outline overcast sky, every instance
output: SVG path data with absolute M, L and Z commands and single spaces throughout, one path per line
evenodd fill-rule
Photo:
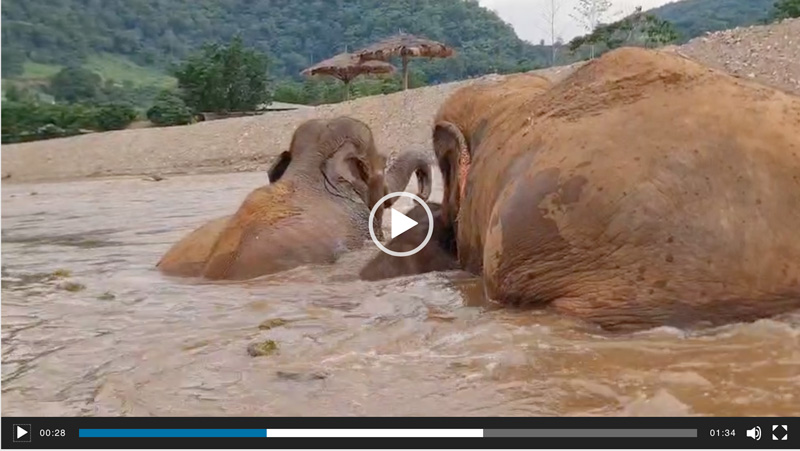
M 541 39 L 545 39 L 546 43 L 550 44 L 549 25 L 542 13 L 545 4 L 549 4 L 551 0 L 479 0 L 480 4 L 496 12 L 505 21 L 513 26 L 520 38 L 536 43 Z M 556 33 L 566 41 L 574 37 L 585 33 L 572 17 L 577 0 L 556 0 L 556 4 L 560 4 L 558 16 L 556 23 Z M 656 7 L 674 0 L 610 0 L 613 5 L 609 12 L 612 18 L 619 18 L 633 11 L 635 7 L 640 5 L 645 9 Z

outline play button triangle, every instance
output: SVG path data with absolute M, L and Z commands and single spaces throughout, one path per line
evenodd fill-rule
M 28 431 L 18 426 L 17 425 L 16 432 L 16 438 L 18 439 L 28 434 Z
M 418 224 L 418 222 L 414 220 L 392 208 L 391 211 L 391 238 L 393 239 L 398 236 L 412 228 Z

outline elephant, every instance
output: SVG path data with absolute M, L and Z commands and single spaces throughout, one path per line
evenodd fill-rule
M 363 280 L 373 281 L 437 271 L 443 271 L 457 269 L 458 265 L 455 256 L 455 243 L 452 236 L 445 233 L 441 204 L 426 202 L 431 211 L 433 219 L 433 231 L 430 241 L 418 252 L 412 255 L 404 257 L 396 257 L 382 252 L 373 258 L 360 270 L 359 277 Z M 414 227 L 393 239 L 385 245 L 392 251 L 403 252 L 413 250 L 423 242 L 428 232 L 429 220 L 426 212 L 422 206 L 416 205 L 405 215 L 420 223 Z
M 432 161 L 427 152 L 413 151 L 400 154 L 386 169 L 386 157 L 377 151 L 370 128 L 361 121 L 348 117 L 340 117 L 329 120 L 309 120 L 300 125 L 294 132 L 289 150 L 282 152 L 268 170 L 269 184 L 253 190 L 245 199 L 234 215 L 214 219 L 192 232 L 170 248 L 156 266 L 164 274 L 174 276 L 201 277 L 213 280 L 243 280 L 286 270 L 305 264 L 334 262 L 342 253 L 361 247 L 369 235 L 367 223 L 371 209 L 386 193 L 405 189 L 412 174 L 417 176 L 420 197 L 427 199 L 432 187 L 431 169 Z M 376 224 L 380 224 L 382 210 L 393 203 L 394 199 L 385 202 L 376 214 Z
M 607 331 L 632 331 L 661 326 L 706 327 L 770 317 L 800 308 L 800 98 L 748 80 L 740 80 L 671 52 L 623 47 L 602 55 L 555 84 L 533 75 L 521 75 L 493 83 L 478 83 L 456 90 L 437 111 L 432 130 L 433 147 L 445 183 L 442 210 L 445 232 L 455 238 L 458 265 L 482 278 L 486 298 L 499 304 L 547 309 L 569 315 Z

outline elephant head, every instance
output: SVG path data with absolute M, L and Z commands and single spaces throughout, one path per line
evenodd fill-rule
M 371 211 L 379 199 L 390 193 L 404 190 L 413 173 L 417 176 L 418 196 L 424 200 L 429 198 L 432 188 L 431 159 L 428 152 L 420 151 L 405 152 L 393 157 L 387 168 L 387 158 L 376 149 L 371 132 L 366 124 L 348 117 L 340 117 L 332 120 L 311 120 L 301 125 L 295 132 L 289 150 L 281 153 L 268 170 L 268 176 L 271 184 L 276 182 L 284 176 L 291 165 L 290 175 L 305 172 L 317 166 L 320 160 L 327 159 L 324 168 L 320 166 L 324 182 L 329 192 L 342 197 L 344 192 L 357 195 Z M 383 239 L 381 227 L 384 208 L 388 208 L 399 198 L 390 198 L 376 213 L 373 224 L 378 238 Z
M 424 152 L 406 152 L 392 160 L 387 169 L 387 158 L 377 150 L 369 127 L 361 121 L 347 117 L 341 117 L 330 120 L 311 120 L 304 123 L 295 131 L 289 150 L 282 152 L 268 170 L 269 183 L 274 183 L 285 176 L 302 175 L 308 182 L 315 178 L 317 182 L 322 182 L 327 191 L 338 196 L 348 196 L 354 193 L 371 209 L 380 198 L 389 193 L 403 190 L 414 172 L 417 176 L 420 197 L 427 201 L 432 188 L 431 161 Z M 309 177 L 318 168 L 320 177 Z M 383 206 L 388 208 L 395 199 L 391 199 Z
M 528 97 L 519 95 L 530 91 L 543 92 L 551 86 L 551 82 L 540 76 L 526 73 L 507 76 L 499 80 L 482 81 L 459 89 L 441 106 L 434 120 L 432 137 L 434 152 L 443 177 L 444 189 L 442 204 L 443 225 L 453 237 L 466 231 L 458 229 L 463 217 L 462 209 L 466 199 L 476 196 L 491 197 L 483 187 L 470 194 L 471 173 L 486 166 L 492 167 L 503 163 L 489 155 L 482 155 L 483 151 L 502 149 L 507 143 L 497 139 L 498 131 L 514 130 L 529 123 L 530 117 L 520 115 L 514 105 L 525 104 L 525 108 L 531 108 L 532 102 Z M 486 183 L 492 189 L 503 186 L 501 180 Z
M 283 178 L 295 177 L 307 184 L 316 185 L 337 196 L 353 198 L 358 197 L 371 208 L 382 195 L 385 190 L 384 171 L 385 159 L 377 152 L 370 129 L 365 124 L 349 117 L 341 117 L 330 120 L 317 119 L 306 121 L 297 128 L 292 138 L 289 150 L 282 152 L 268 170 L 269 183 L 274 183 Z

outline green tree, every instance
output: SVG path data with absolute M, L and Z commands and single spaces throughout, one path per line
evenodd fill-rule
M 800 17 L 800 0 L 778 0 L 774 5 L 774 15 L 777 20 L 789 18 L 795 18 Z
M 95 121 L 99 130 L 107 131 L 110 130 L 119 130 L 123 129 L 133 122 L 137 116 L 137 111 L 127 104 L 115 103 L 109 103 L 100 106 L 94 111 Z
M 92 102 L 101 104 L 104 103 L 119 103 L 131 105 L 141 109 L 145 110 L 152 105 L 156 97 L 163 88 L 151 85 L 135 85 L 128 82 L 118 83 L 111 80 L 106 80 L 105 84 L 100 90 L 97 96 Z
M 642 30 L 645 36 L 646 44 L 653 44 L 657 46 L 665 45 L 678 41 L 679 35 L 673 24 L 666 20 L 659 19 L 658 17 L 651 15 L 645 15 L 645 24 Z
M 612 6 L 610 0 L 578 0 L 573 17 L 581 24 L 586 31 L 590 33 L 594 31 L 603 20 L 604 16 Z M 591 51 L 590 58 L 594 58 L 595 54 L 595 44 L 590 42 L 590 49 Z
M 2 78 L 12 78 L 23 74 L 24 70 L 25 55 L 23 51 L 15 48 L 3 48 L 0 53 Z
M 643 13 L 640 6 L 633 13 L 618 21 L 608 24 L 599 25 L 593 32 L 587 35 L 574 38 L 569 45 L 570 50 L 574 52 L 586 45 L 600 45 L 607 50 L 614 49 L 626 45 L 638 45 L 647 47 L 652 46 L 665 45 L 679 40 L 679 34 L 671 22 L 659 18 L 651 14 Z
M 65 67 L 53 76 L 50 80 L 49 90 L 56 100 L 69 103 L 94 100 L 97 98 L 103 86 L 101 77 L 97 74 L 87 69 L 80 67 Z
M 29 89 L 25 88 L 21 88 L 13 84 L 11 84 L 8 88 L 5 93 L 5 100 L 12 102 L 32 102 L 36 100 L 36 94 Z
M 175 73 L 182 96 L 188 106 L 197 111 L 229 112 L 254 110 L 257 106 L 270 101 L 270 93 L 268 89 L 268 60 L 267 56 L 255 50 L 245 48 L 241 36 L 236 35 L 229 45 L 206 44 L 201 51 L 186 60 Z
M 283 81 L 275 86 L 273 96 L 273 101 L 297 104 L 307 104 L 308 102 L 304 95 L 302 83 L 291 81 Z
M 163 126 L 183 125 L 191 122 L 193 117 L 192 111 L 178 94 L 169 90 L 163 90 L 156 98 L 154 104 L 147 112 L 147 118 L 156 125 Z

